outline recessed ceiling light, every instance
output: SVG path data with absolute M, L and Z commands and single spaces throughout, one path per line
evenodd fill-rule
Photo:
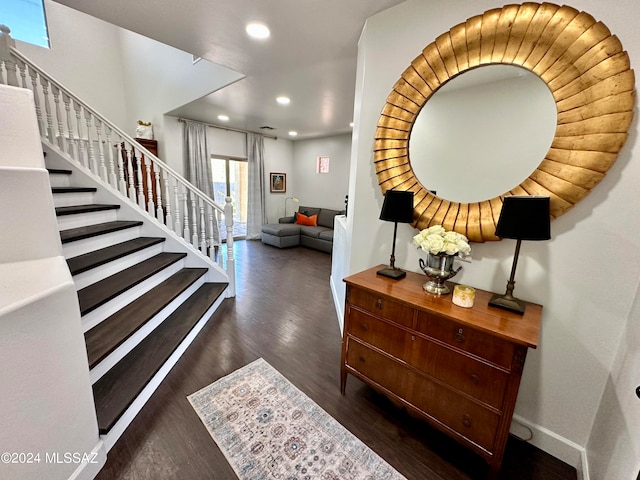
M 291 99 L 285 96 L 280 96 L 276 98 L 277 103 L 281 105 L 287 105 L 290 103 Z
M 217 116 L 217 118 L 221 121 L 225 121 L 223 122 L 229 121 L 229 117 L 226 115 L 221 115 L 223 114 Z
M 270 37 L 270 30 L 265 24 L 257 22 L 252 22 L 246 25 L 246 30 L 247 34 L 251 37 L 255 39 L 259 39 L 261 40 L 266 39 Z
M 288 134 L 293 137 L 297 136 L 298 134 L 298 132 L 296 131 L 289 131 Z

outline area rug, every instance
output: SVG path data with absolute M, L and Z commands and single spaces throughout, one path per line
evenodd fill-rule
M 241 480 L 266 480 L 270 479 L 297 480 L 407 480 L 292 384 L 262 358 L 255 361 L 189 396 L 189 400 L 211 435 Z

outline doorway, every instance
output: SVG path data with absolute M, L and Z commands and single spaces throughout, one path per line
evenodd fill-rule
M 225 197 L 229 195 L 232 199 L 233 211 L 233 240 L 242 239 L 246 238 L 247 218 L 248 186 L 248 164 L 246 159 L 235 158 L 231 157 L 213 156 L 211 160 L 214 201 L 220 205 L 225 206 Z M 219 225 L 221 241 L 226 241 L 227 235 L 224 214 L 219 220 Z

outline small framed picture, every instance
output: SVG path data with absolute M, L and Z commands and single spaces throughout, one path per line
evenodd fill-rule
M 270 193 L 286 193 L 286 173 L 278 173 L 270 172 Z
M 329 173 L 330 157 L 326 156 L 319 156 L 317 158 L 316 173 Z

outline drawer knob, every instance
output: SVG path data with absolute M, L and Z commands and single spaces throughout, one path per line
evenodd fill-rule
M 361 330 L 366 331 L 368 330 L 368 326 L 365 324 L 360 324 L 360 326 Z
M 463 329 L 461 328 L 459 328 L 456 333 L 455 336 L 456 341 L 460 342 L 460 343 L 464 342 L 465 339 Z
M 467 414 L 464 414 L 462 418 L 462 422 L 464 426 L 468 428 L 471 427 L 472 423 L 471 417 Z
M 378 298 L 376 302 L 376 308 L 378 309 L 382 309 L 382 299 L 380 298 Z
M 470 377 L 471 381 L 476 385 L 478 385 L 480 382 L 479 376 L 475 374 L 471 374 Z

